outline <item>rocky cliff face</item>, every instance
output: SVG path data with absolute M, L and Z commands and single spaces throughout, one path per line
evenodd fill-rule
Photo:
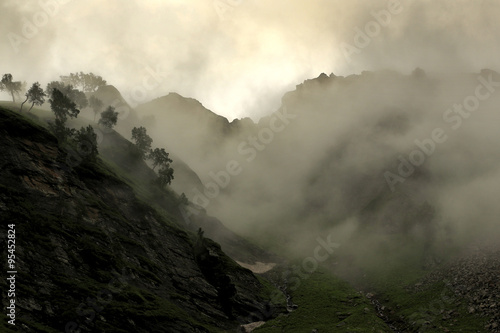
M 18 271 L 16 285 L 16 329 L 26 332 L 215 332 L 235 329 L 239 324 L 247 322 L 251 312 L 274 314 L 267 307 L 271 289 L 263 285 L 250 271 L 239 266 L 222 252 L 218 244 L 178 228 L 175 213 L 169 214 L 153 209 L 101 160 L 91 165 L 84 162 L 70 168 L 67 164 L 68 152 L 60 148 L 55 138 L 43 128 L 10 111 L 0 109 L 0 208 L 2 245 L 7 237 L 6 224 L 16 224 L 16 267 Z M 2 279 L 2 291 L 8 285 Z

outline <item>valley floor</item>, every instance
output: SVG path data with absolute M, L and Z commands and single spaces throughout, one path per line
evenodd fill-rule
M 355 279 L 349 284 L 339 277 L 345 274 L 341 260 L 326 263 L 312 272 L 297 274 L 298 261 L 278 266 L 263 275 L 282 289 L 289 297 L 289 312 L 269 321 L 253 331 L 258 333 L 273 332 L 411 332 L 499 332 L 500 280 L 500 247 L 484 246 L 475 246 L 447 261 L 408 273 L 408 268 L 402 265 L 389 274 L 379 270 L 366 269 Z

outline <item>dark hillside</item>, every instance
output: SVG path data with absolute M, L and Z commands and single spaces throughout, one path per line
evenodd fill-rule
M 58 332 L 78 327 L 84 332 L 213 332 L 237 328 L 236 318 L 245 318 L 249 312 L 266 307 L 269 292 L 249 270 L 242 268 L 224 254 L 216 243 L 198 237 L 179 228 L 174 214 L 168 216 L 154 209 L 100 159 L 94 164 L 83 163 L 71 169 L 65 165 L 66 153 L 58 147 L 56 139 L 48 131 L 18 114 L 2 108 L 0 114 L 0 212 L 2 223 L 2 240 L 6 239 L 6 224 L 15 224 L 16 233 L 17 305 L 16 326 L 25 332 Z M 214 282 L 213 275 L 225 279 L 232 288 L 230 293 Z M 208 261 L 213 265 L 209 271 L 205 265 Z M 2 280 L 2 290 L 6 290 L 6 281 Z M 200 257 L 200 251 L 208 254 Z

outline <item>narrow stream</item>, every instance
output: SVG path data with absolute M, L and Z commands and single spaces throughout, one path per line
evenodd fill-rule
M 287 305 L 287 311 L 290 312 L 291 312 L 298 308 L 298 305 L 294 304 L 292 300 L 291 295 L 287 293 L 287 289 L 288 279 L 286 278 L 285 277 L 283 281 L 284 285 L 282 286 L 277 286 L 282 292 L 284 295 L 286 299 Z

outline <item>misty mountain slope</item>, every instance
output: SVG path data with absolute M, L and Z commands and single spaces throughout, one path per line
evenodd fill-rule
M 126 179 L 140 193 L 147 202 L 154 204 L 156 209 L 174 217 L 181 227 L 195 232 L 201 227 L 207 236 L 220 244 L 225 253 L 235 260 L 247 263 L 253 263 L 257 261 L 276 261 L 281 259 L 256 246 L 230 230 L 216 217 L 208 216 L 204 210 L 194 206 L 184 207 L 179 200 L 179 196 L 169 191 L 158 191 L 155 186 L 156 174 L 143 160 L 134 155 L 134 148 L 132 143 L 124 138 L 118 132 L 112 131 L 105 134 L 99 148 L 100 153 L 105 161 L 111 162 L 115 170 Z M 171 187 L 174 191 L 186 188 L 192 189 L 202 184 L 195 172 L 190 169 L 188 165 L 174 155 L 170 155 L 173 160 L 174 176 Z
M 408 76 L 393 71 L 365 72 L 347 77 L 321 74 L 318 78 L 305 81 L 283 97 L 281 108 L 269 116 L 262 118 L 256 126 L 245 121 L 236 121 L 232 123 L 206 109 L 197 101 L 172 94 L 138 107 L 140 116 L 152 115 L 165 120 L 161 127 L 152 124 L 151 133 L 155 140 L 167 143 L 175 156 L 188 156 L 190 166 L 205 184 L 214 181 L 209 174 L 224 170 L 228 161 L 237 160 L 244 172 L 232 178 L 227 186 L 219 188 L 220 194 L 211 200 L 203 199 L 205 188 L 196 180 L 187 187 L 177 188 L 198 204 L 209 201 L 207 211 L 229 224 L 232 230 L 262 240 L 261 233 L 269 235 L 268 243 L 274 243 L 276 234 L 285 242 L 294 243 L 295 233 L 301 238 L 303 228 L 320 233 L 328 226 L 334 227 L 346 219 L 357 218 L 361 211 L 365 221 L 375 221 L 383 229 L 412 230 L 404 225 L 418 225 L 420 221 L 412 217 L 423 204 L 429 205 L 440 217 L 441 227 L 453 226 L 455 217 L 448 203 L 446 191 L 494 171 L 498 152 L 489 139 L 485 141 L 478 133 L 494 133 L 495 107 L 499 97 L 495 90 L 499 75 L 489 69 L 475 74 L 455 74 L 428 73 L 418 70 Z M 480 103 L 480 111 L 468 116 L 450 113 L 454 106 L 474 94 L 480 84 L 483 94 L 492 91 L 488 98 Z M 398 181 L 390 185 L 385 175 L 387 171 L 397 176 L 399 167 L 415 150 L 419 150 L 424 162 Z M 424 154 L 415 141 L 428 144 L 436 127 L 442 129 L 447 142 L 433 143 L 431 154 Z M 261 141 L 262 133 L 269 130 L 272 122 L 284 117 L 283 128 L 275 132 L 269 142 Z M 380 212 L 373 208 L 368 215 L 365 207 L 375 204 L 380 206 Z M 475 157 L 476 165 L 460 162 L 469 160 L 468 154 Z M 382 221 L 389 217 L 398 227 Z M 460 221 L 460 235 L 465 232 Z
M 198 172 L 207 168 L 198 168 L 199 163 L 210 163 L 213 158 L 223 158 L 226 150 L 225 145 L 229 138 L 235 139 L 246 132 L 255 130 L 255 125 L 250 119 L 236 120 L 230 123 L 226 118 L 218 115 L 207 109 L 197 100 L 184 97 L 176 93 L 171 93 L 166 96 L 161 97 L 147 103 L 139 105 L 136 109 L 139 116 L 147 120 L 155 119 L 150 123 L 146 122 L 146 126 L 151 129 L 151 134 L 154 139 L 169 142 L 172 151 L 179 156 L 190 165 L 196 166 L 194 170 Z
M 92 95 L 103 101 L 105 106 L 109 105 L 114 106 L 119 114 L 119 120 L 114 130 L 129 138 L 132 127 L 145 126 L 154 140 L 153 146 L 165 147 L 173 161 L 172 166 L 175 171 L 175 180 L 172 185 L 173 189 L 179 193 L 186 192 L 187 196 L 195 188 L 201 188 L 202 184 L 198 176 L 189 166 L 190 160 L 198 163 L 208 155 L 214 153 L 219 149 L 220 140 L 215 140 L 221 133 L 232 132 L 237 132 L 242 128 L 254 125 L 251 120 L 240 120 L 230 123 L 223 117 L 217 115 L 206 109 L 196 100 L 183 97 L 175 93 L 170 94 L 139 106 L 133 109 L 124 99 L 120 92 L 112 85 L 102 86 Z M 161 128 L 156 128 L 159 120 L 164 121 Z M 208 144 L 208 146 L 196 147 L 200 143 Z M 151 110 L 160 110 L 160 112 L 151 112 Z M 195 145 L 188 145 L 191 141 Z
M 188 164 L 184 162 L 181 158 L 174 154 L 170 153 L 170 158 L 174 161 L 170 164 L 175 171 L 175 181 L 172 181 L 171 188 L 178 193 L 182 193 L 188 189 L 196 188 L 202 186 L 201 180 L 194 170 L 191 169 Z
M 253 264 L 257 261 L 266 262 L 276 262 L 282 260 L 269 252 L 264 250 L 230 230 L 216 217 L 210 216 L 200 207 L 192 206 L 188 208 L 183 208 L 178 195 L 171 191 L 158 191 L 154 185 L 157 177 L 155 173 L 142 159 L 138 158 L 132 143 L 115 130 L 108 130 L 84 117 L 68 120 L 68 126 L 78 129 L 83 126 L 90 125 L 103 133 L 102 141 L 99 145 L 99 151 L 101 156 L 126 183 L 133 187 L 136 192 L 140 194 L 142 199 L 155 205 L 155 209 L 160 211 L 180 222 L 181 228 L 187 228 L 193 232 L 202 226 L 206 236 L 218 242 L 230 257 L 244 263 Z M 174 170 L 174 179 L 169 187 L 179 194 L 185 191 L 190 191 L 196 188 L 201 188 L 202 184 L 197 174 L 175 154 L 170 153 Z M 32 117 L 35 121 L 44 120 L 39 123 L 47 128 L 47 122 L 53 119 L 52 112 L 42 109 L 34 108 L 27 116 Z M 113 97 L 118 92 L 113 86 L 105 86 L 106 90 L 111 92 Z M 18 105 L 10 103 L 1 103 L 11 108 L 18 109 Z M 123 131 L 118 120 L 117 130 Z
M 103 111 L 109 106 L 115 107 L 115 111 L 119 113 L 118 117 L 118 121 L 114 129 L 126 136 L 129 136 L 133 127 L 138 127 L 142 124 L 133 107 L 127 103 L 118 89 L 112 85 L 106 85 L 104 86 L 100 86 L 95 92 L 86 94 L 89 99 L 92 95 L 103 102 Z M 94 114 L 92 109 L 88 108 L 85 112 L 89 119 L 94 119 Z M 96 122 L 99 118 L 99 115 L 96 116 Z
M 125 100 L 119 91 L 112 85 L 107 85 L 98 87 L 97 91 L 91 94 L 95 97 L 102 101 L 104 105 L 119 106 L 128 107 L 126 108 L 131 108 L 129 104 Z
M 100 87 L 93 95 L 103 101 L 104 105 L 112 105 L 116 107 L 116 111 L 120 114 L 116 130 L 126 136 L 130 136 L 131 129 L 139 124 L 144 124 L 148 129 L 151 125 L 150 123 L 153 119 L 152 115 L 148 116 L 141 115 L 141 120 L 138 119 L 137 111 L 130 106 L 124 99 L 119 91 L 112 85 Z M 179 193 L 181 193 L 186 189 L 190 189 L 201 186 L 199 178 L 194 171 L 175 154 L 170 152 L 170 156 L 173 161 L 172 166 L 175 171 L 175 180 L 172 185 L 172 188 Z M 172 141 L 163 140 L 159 142 L 155 140 L 154 144 L 159 146 L 166 145 L 168 149 L 173 142 L 177 141 L 177 137 Z M 112 144 L 119 143 L 113 140 Z M 108 149 L 111 154 L 113 149 Z M 107 145 L 105 141 L 103 145 Z
M 257 143 L 252 143 L 249 135 L 246 140 L 226 138 L 226 154 L 209 157 L 202 165 L 189 165 L 195 170 L 206 170 L 205 177 L 198 173 L 205 184 L 212 181 L 206 174 L 225 169 L 226 161 L 237 160 L 243 169 L 242 173 L 232 178 L 230 182 L 207 207 L 208 212 L 231 224 L 230 229 L 262 241 L 262 234 L 277 235 L 279 239 L 292 244 L 304 244 L 304 234 L 331 232 L 338 234 L 339 241 L 344 235 L 334 229 L 377 201 L 381 210 L 373 209 L 366 221 L 375 220 L 384 228 L 383 219 L 389 216 L 397 223 L 420 224 L 415 214 L 421 205 L 428 204 L 439 218 L 433 224 L 439 233 L 450 226 L 457 237 L 466 237 L 483 228 L 474 229 L 472 211 L 477 211 L 471 203 L 478 200 L 472 195 L 470 203 L 465 202 L 467 197 L 466 184 L 476 184 L 476 188 L 487 179 L 497 182 L 499 152 L 495 143 L 497 132 L 494 125 L 500 119 L 496 108 L 500 101 L 498 87 L 500 75 L 492 70 L 484 70 L 479 73 L 450 74 L 417 72 L 407 75 L 391 71 L 369 72 L 347 77 L 322 75 L 315 79 L 305 81 L 283 97 L 281 108 L 269 116 L 261 119 L 256 130 Z M 281 131 L 274 131 L 272 139 L 261 141 L 258 133 L 265 139 L 272 122 L 280 114 L 289 115 Z M 455 105 L 473 103 L 476 90 L 484 95 L 476 110 L 461 114 L 454 110 Z M 457 190 L 460 199 L 469 210 L 456 209 L 450 198 L 456 197 Z M 488 217 L 483 223 L 485 227 L 496 232 L 495 221 Z M 483 200 L 481 205 L 487 204 L 490 211 L 496 209 L 491 200 Z M 387 172 L 400 178 L 390 184 L 386 176 Z M 415 166 L 410 163 L 410 155 L 418 160 Z M 399 168 L 410 168 L 400 176 Z M 439 142 L 432 139 L 436 129 Z M 276 243 L 272 236 L 265 243 Z M 190 143 L 201 147 L 202 143 Z
M 0 213 L 4 224 L 15 224 L 16 231 L 17 303 L 16 325 L 26 332 L 59 332 L 70 327 L 93 332 L 213 332 L 236 328 L 239 320 L 245 321 L 251 311 L 265 311 L 272 316 L 274 310 L 267 308 L 271 288 L 262 284 L 250 271 L 242 268 L 224 254 L 219 245 L 210 240 L 179 229 L 178 223 L 149 206 L 100 159 L 94 164 L 83 163 L 71 169 L 65 163 L 66 153 L 59 148 L 55 137 L 44 129 L 20 115 L 2 108 L 0 112 L 0 130 L 3 138 L 0 144 Z M 1 289 L 6 290 L 5 279 Z M 218 281 L 226 281 L 223 286 Z
M 122 95 L 118 89 L 112 85 L 108 85 L 104 86 L 100 86 L 96 92 L 87 94 L 95 97 L 102 101 L 105 109 L 108 105 L 114 107 L 117 112 L 119 112 L 119 124 L 124 131 L 130 131 L 134 125 L 138 123 L 138 118 L 135 111 L 127 102 Z

